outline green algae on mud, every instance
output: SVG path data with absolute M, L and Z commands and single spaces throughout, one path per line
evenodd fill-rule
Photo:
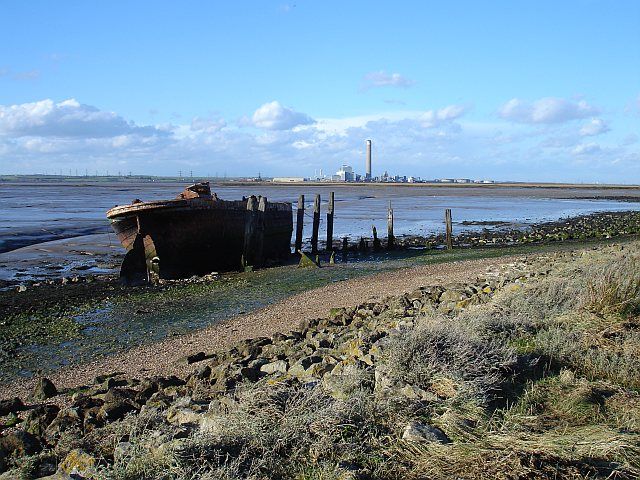
M 13 314 L 11 325 L 0 325 L 0 334 L 8 333 L 7 338 L 28 340 L 15 345 L 15 356 L 0 358 L 0 383 L 6 383 L 18 376 L 31 376 L 38 368 L 48 372 L 70 364 L 83 363 L 141 345 L 192 332 L 240 314 L 251 312 L 297 294 L 332 283 L 415 266 L 563 250 L 574 249 L 582 246 L 607 244 L 612 241 L 559 243 L 548 245 L 524 245 L 497 248 L 384 252 L 372 255 L 352 256 L 347 263 L 327 264 L 318 269 L 308 269 L 286 266 L 224 275 L 212 281 L 179 282 L 161 286 L 129 289 L 98 287 L 103 293 L 95 298 L 91 297 L 91 284 L 85 285 L 89 290 L 84 300 L 79 297 L 68 305 L 57 304 L 39 310 L 34 305 L 26 314 Z
M 0 382 L 5 381 L 12 364 L 20 368 L 21 358 L 20 351 L 27 350 L 37 345 L 58 345 L 62 342 L 70 340 L 79 336 L 83 327 L 76 320 L 77 315 L 81 314 L 82 309 L 69 310 L 65 309 L 51 310 L 46 312 L 13 314 L 4 317 L 0 323 L 0 364 L 2 368 L 0 372 Z M 85 310 L 90 309 L 86 305 Z

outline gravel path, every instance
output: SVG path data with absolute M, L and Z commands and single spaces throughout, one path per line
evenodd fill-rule
M 415 267 L 334 283 L 299 294 L 264 308 L 220 322 L 201 330 L 183 336 L 166 339 L 158 343 L 136 347 L 126 352 L 97 360 L 88 364 L 68 366 L 48 376 L 58 387 L 70 388 L 91 383 L 96 375 L 114 372 L 124 372 L 130 377 L 138 378 L 156 375 L 170 375 L 187 376 L 198 365 L 181 365 L 176 361 L 183 356 L 202 351 L 209 353 L 223 348 L 243 339 L 271 335 L 276 332 L 287 332 L 297 328 L 301 320 L 326 316 L 330 308 L 352 306 L 370 300 L 380 300 L 388 296 L 400 295 L 422 286 L 468 281 L 474 279 L 490 268 L 494 269 L 500 265 L 516 261 L 524 256 L 513 256 L 494 259 L 462 261 Z M 18 396 L 25 398 L 32 390 L 35 379 L 17 381 L 0 387 L 0 398 Z

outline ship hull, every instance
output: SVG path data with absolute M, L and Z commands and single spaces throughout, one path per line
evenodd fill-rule
M 149 266 L 151 261 L 157 262 L 158 275 L 162 278 L 183 278 L 194 274 L 200 275 L 215 271 L 224 271 L 240 269 L 245 241 L 245 227 L 247 219 L 247 201 L 228 201 L 197 198 L 162 202 L 139 203 L 124 207 L 116 207 L 108 212 L 112 227 L 124 247 L 131 253 L 143 249 L 144 258 L 137 258 L 129 261 Z M 264 260 L 279 261 L 291 255 L 290 243 L 293 226 L 291 204 L 285 203 L 268 203 L 264 215 L 264 235 L 262 256 Z

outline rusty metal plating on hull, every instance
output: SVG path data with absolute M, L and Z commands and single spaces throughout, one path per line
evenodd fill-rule
M 266 261 L 276 261 L 284 259 L 291 254 L 290 244 L 293 227 L 291 203 L 269 203 L 265 197 L 251 197 L 235 201 L 220 200 L 211 190 L 208 181 L 187 187 L 177 198 L 170 200 L 143 202 L 137 199 L 130 205 L 114 207 L 106 213 L 122 245 L 128 250 L 121 268 L 121 277 L 126 284 L 150 282 L 154 278 L 183 278 L 196 274 L 201 275 L 217 270 L 232 270 L 248 266 L 260 266 Z

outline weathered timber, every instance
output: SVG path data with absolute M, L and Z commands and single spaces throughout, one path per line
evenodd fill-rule
M 452 235 L 452 222 L 451 209 L 446 209 L 445 212 L 446 235 L 446 240 L 447 248 L 448 250 L 452 250 L 453 246 Z
M 333 233 L 334 211 L 334 192 L 330 192 L 329 197 L 329 201 L 327 210 L 327 214 L 326 249 L 328 251 L 333 251 Z
M 313 219 L 312 229 L 311 244 L 312 254 L 316 254 L 318 251 L 318 238 L 320 219 L 320 209 L 321 199 L 320 194 L 316 194 L 314 202 Z
M 267 207 L 267 197 L 261 196 L 258 203 L 258 207 L 256 223 L 254 233 L 254 261 L 256 266 L 262 266 L 264 262 L 264 245 L 265 223 L 265 218 Z
M 375 226 L 372 226 L 373 242 L 373 248 L 375 252 L 379 251 L 381 247 L 381 243 L 379 239 L 378 240 L 377 230 Z
M 247 208 L 245 221 L 244 240 L 244 244 L 241 265 L 245 269 L 249 266 L 255 266 L 255 232 L 257 228 L 258 218 L 258 204 L 255 196 L 252 196 L 247 199 Z
M 343 262 L 347 262 L 348 250 L 349 247 L 348 242 L 348 237 L 343 237 L 342 246 L 342 260 Z
M 298 200 L 297 211 L 296 235 L 295 240 L 295 251 L 297 252 L 302 249 L 303 231 L 304 224 L 305 200 L 304 195 L 300 195 Z
M 394 246 L 395 241 L 394 232 L 394 223 L 393 210 L 391 206 L 391 202 L 389 202 L 387 222 L 387 249 L 391 250 Z
M 235 270 L 247 260 L 249 265 L 256 264 L 256 259 L 250 258 L 255 252 L 255 246 L 246 245 L 250 250 L 245 252 L 247 213 L 247 199 L 229 201 L 220 199 L 211 191 L 208 182 L 187 187 L 176 199 L 144 202 L 137 200 L 131 204 L 115 207 L 106 213 L 121 243 L 128 251 L 121 269 L 121 279 L 128 284 L 149 281 L 150 271 L 162 279 L 183 278 L 218 271 Z M 256 227 L 264 226 L 262 253 L 258 252 L 257 263 L 263 263 L 267 259 L 275 261 L 289 257 L 293 225 L 291 203 L 269 202 L 265 201 L 263 216 L 265 221 Z M 254 197 L 253 201 L 257 206 L 258 200 Z

